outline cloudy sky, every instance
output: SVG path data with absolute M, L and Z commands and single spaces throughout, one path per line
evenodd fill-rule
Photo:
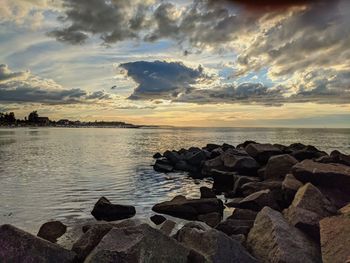
M 29 111 L 37 109 L 40 115 L 48 116 L 52 119 L 64 118 L 86 120 L 119 120 L 140 124 L 233 127 L 237 126 L 318 127 L 350 127 L 350 0 L 289 1 L 283 1 L 283 6 L 274 0 L 265 1 L 163 0 L 0 0 L 0 111 L 15 111 L 18 117 L 24 117 Z

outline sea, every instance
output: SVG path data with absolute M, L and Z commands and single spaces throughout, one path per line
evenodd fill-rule
M 211 186 L 211 179 L 196 179 L 183 172 L 176 172 L 167 174 L 155 172 L 152 167 L 154 163 L 153 154 L 157 152 L 161 153 L 167 150 L 186 148 L 193 146 L 202 147 L 209 143 L 237 145 L 247 140 L 252 140 L 262 143 L 277 143 L 287 145 L 298 142 L 314 146 L 329 153 L 336 149 L 344 153 L 350 154 L 350 129 L 305 129 L 283 128 L 145 128 L 137 129 L 115 128 L 0 128 L 0 224 L 12 224 L 30 232 L 35 233 L 43 223 L 52 220 L 59 220 L 69 225 L 82 220 L 92 219 L 91 211 L 95 203 L 102 196 L 106 196 L 112 203 L 136 206 L 136 217 L 145 218 L 153 214 L 151 209 L 154 204 L 168 200 L 180 194 L 190 198 L 198 198 L 200 186 Z

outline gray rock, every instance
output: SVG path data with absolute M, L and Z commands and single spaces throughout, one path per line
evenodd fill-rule
M 258 213 L 255 211 L 247 209 L 243 209 L 237 208 L 233 211 L 232 215 L 227 218 L 228 219 L 233 219 L 248 220 L 252 220 L 254 221 Z
M 222 201 L 216 198 L 196 199 L 187 199 L 183 196 L 177 196 L 170 201 L 166 201 L 153 206 L 152 210 L 158 213 L 166 214 L 185 219 L 191 219 L 189 220 L 197 219 L 198 215 L 211 213 L 212 212 L 217 212 L 222 214 L 224 207 Z
M 292 172 L 295 178 L 305 183 L 310 182 L 316 186 L 320 185 L 321 186 L 337 188 L 342 190 L 346 193 L 350 193 L 350 167 L 340 164 L 327 164 L 315 162 L 311 160 L 306 160 L 297 164 L 292 168 Z
M 322 262 L 319 247 L 302 232 L 296 228 L 288 224 L 288 222 L 283 218 L 282 214 L 266 206 L 257 216 L 255 220 L 254 225 L 248 235 L 247 241 L 247 245 L 255 256 L 264 263 L 276 262 L 277 263 L 293 263 L 297 262 L 310 263 L 317 263 Z
M 272 192 L 268 189 L 266 190 L 262 190 L 252 194 L 244 198 L 239 204 L 239 208 L 243 208 L 248 209 L 255 211 L 260 211 L 263 207 L 267 206 L 272 208 L 275 209 L 279 209 L 279 208 L 273 196 Z
M 279 155 L 283 153 L 280 149 L 270 144 L 258 144 L 250 143 L 245 149 L 250 156 L 260 163 L 265 164 L 266 164 L 270 157 L 274 156 L 275 155 Z
M 222 217 L 223 216 L 219 213 L 215 212 L 212 213 L 200 215 L 198 216 L 198 220 L 205 223 L 210 226 L 213 227 L 217 226 L 221 221 Z
M 101 197 L 95 205 L 91 213 L 97 220 L 113 221 L 118 220 L 129 218 L 135 215 L 136 213 L 135 207 L 131 206 L 123 205 L 112 204 L 107 198 L 103 197 Z
M 212 174 L 212 170 L 220 170 L 224 169 L 223 160 L 222 162 L 221 156 L 218 156 L 214 158 L 206 161 L 203 164 L 203 165 L 201 173 L 205 176 L 211 176 Z
M 117 228 L 111 229 L 103 238 L 100 242 L 90 254 L 85 261 L 85 263 L 130 262 L 144 262 L 161 263 L 165 262 L 176 263 L 187 262 L 191 252 L 190 250 L 179 243 L 176 240 L 165 235 L 162 232 L 151 227 L 146 224 L 143 224 L 135 227 Z
M 205 152 L 201 150 L 202 151 L 195 152 L 190 156 L 186 158 L 186 161 L 191 165 L 196 166 L 200 166 L 207 158 L 207 156 Z
M 334 151 L 332 151 L 330 155 L 334 161 L 333 162 L 345 165 L 350 166 L 350 155 L 343 154 L 340 152 L 336 150 Z
M 5 263 L 20 263 L 24 262 L 47 263 L 69 263 L 74 261 L 75 257 L 75 253 L 67 250 L 55 244 L 43 239 L 30 234 L 13 226 L 9 225 L 2 225 L 0 228 L 0 262 Z
M 161 224 L 160 231 L 164 234 L 168 236 L 170 236 L 176 225 L 177 224 L 173 221 L 171 220 L 166 220 L 162 225 Z
M 162 155 L 158 152 L 154 154 L 153 157 L 155 159 L 163 158 L 162 157 Z
M 234 185 L 233 192 L 235 196 L 241 196 L 243 194 L 241 189 L 244 184 L 254 182 L 258 182 L 260 178 L 248 176 L 237 176 Z M 261 190 L 263 189 L 258 189 Z
M 208 144 L 203 148 L 209 151 L 210 152 L 211 152 L 216 149 L 222 147 L 220 145 L 214 144 Z
M 283 180 L 290 171 L 293 166 L 298 162 L 295 158 L 290 155 L 286 154 L 282 154 L 284 155 L 280 155 L 272 156 L 268 161 L 265 170 L 265 177 L 264 175 L 265 180 Z
M 188 164 L 186 161 L 182 160 L 181 160 L 175 164 L 174 167 L 175 170 L 185 171 L 187 172 L 194 173 L 198 172 L 198 168 Z
M 59 221 L 52 221 L 50 222 L 44 223 L 40 228 L 38 233 L 37 236 L 47 240 L 53 243 L 56 243 L 57 239 L 66 233 L 67 227 L 66 225 Z
M 237 241 L 242 245 L 244 245 L 246 241 L 246 236 L 242 234 L 233 234 L 235 235 L 231 235 L 230 238 L 231 238 L 236 241 Z
M 203 223 L 196 222 L 187 224 L 181 229 L 177 232 L 177 240 L 187 247 L 192 249 L 204 255 L 207 262 L 220 263 L 234 263 L 238 262 L 251 263 L 255 263 L 258 261 L 250 255 L 240 243 L 232 239 L 223 233 L 209 227 Z
M 293 151 L 290 154 L 294 157 L 299 161 L 302 161 L 308 159 L 314 159 L 322 157 L 327 155 L 327 153 L 320 151 L 315 147 L 310 145 L 308 145 L 301 149 Z
M 220 231 L 221 231 L 229 236 L 239 234 L 247 235 L 249 231 L 252 227 L 254 223 L 254 220 L 231 219 L 230 219 L 227 219 L 216 226 L 216 229 Z

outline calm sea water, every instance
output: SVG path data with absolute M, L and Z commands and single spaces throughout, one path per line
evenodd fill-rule
M 91 218 L 90 212 L 99 197 L 105 196 L 115 203 L 135 205 L 138 218 L 151 215 L 151 208 L 154 204 L 180 194 L 190 197 L 199 197 L 199 186 L 211 184 L 210 180 L 195 180 L 182 173 L 163 174 L 155 172 L 151 166 L 154 161 L 151 156 L 156 152 L 163 152 L 168 149 L 177 149 L 193 146 L 204 146 L 208 143 L 220 143 L 226 142 L 235 145 L 246 140 L 286 144 L 297 142 L 313 145 L 328 152 L 334 149 L 350 154 L 350 129 L 293 129 L 213 128 L 207 129 L 203 128 L 135 129 L 93 128 L 20 128 L 16 129 L 0 129 L 0 224 L 10 223 L 35 233 L 42 223 L 52 219 L 61 220 L 69 224 L 77 220 Z

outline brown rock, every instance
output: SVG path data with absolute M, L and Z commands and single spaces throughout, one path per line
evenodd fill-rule
M 250 143 L 245 149 L 250 156 L 251 156 L 260 163 L 265 164 L 266 164 L 270 157 L 274 156 L 275 155 L 279 155 L 283 153 L 280 149 L 270 144 L 258 144 Z
M 258 213 L 255 211 L 247 209 L 243 209 L 237 208 L 233 211 L 232 215 L 227 218 L 228 219 L 233 219 L 248 220 L 252 220 L 254 221 Z
M 287 174 L 285 178 L 282 183 L 282 189 L 284 197 L 284 199 L 286 203 L 286 207 L 288 207 L 294 199 L 295 195 L 299 188 L 303 186 L 303 184 L 299 181 L 291 174 Z
M 296 228 L 288 224 L 288 222 L 283 218 L 282 214 L 266 206 L 256 217 L 253 227 L 249 233 L 247 240 L 247 245 L 255 256 L 264 263 L 276 262 L 277 263 L 293 263 L 297 262 L 310 263 L 317 263 L 321 262 L 320 252 L 318 246 L 312 241 L 302 232 Z
M 231 219 L 227 219 L 216 226 L 216 229 L 223 232 L 229 236 L 239 234 L 247 235 L 249 231 L 252 227 L 255 221 L 251 220 Z
M 315 162 L 311 160 L 306 160 L 297 164 L 292 168 L 292 172 L 295 178 L 305 183 L 310 182 L 315 185 L 318 186 L 332 187 L 340 189 L 346 192 L 350 192 L 350 167 L 344 165 L 338 164 L 327 164 Z
M 203 222 L 212 227 L 214 227 L 220 223 L 222 218 L 222 215 L 220 213 L 214 212 L 212 213 L 201 215 L 198 216 L 198 220 Z
M 123 219 L 129 218 L 135 215 L 136 213 L 135 207 L 131 206 L 112 204 L 107 198 L 103 197 L 101 197 L 95 205 L 91 213 L 97 220 L 113 221 Z
M 40 228 L 38 233 L 37 236 L 47 240 L 53 243 L 56 243 L 57 239 L 66 233 L 67 228 L 68 227 L 59 221 L 52 221 L 50 222 L 44 223 Z
M 279 209 L 279 208 L 275 200 L 274 200 L 272 192 L 268 189 L 266 190 L 262 190 L 252 194 L 246 197 L 239 203 L 239 207 L 242 208 L 249 209 L 255 211 L 260 211 L 263 207 L 267 206 L 275 209 Z
M 324 263 L 344 263 L 350 260 L 350 214 L 330 217 L 325 218 L 320 221 L 320 230 L 321 242 L 322 258 Z
M 161 225 L 160 230 L 163 234 L 164 234 L 168 236 L 170 236 L 172 232 L 176 225 L 177 224 L 173 221 L 171 220 L 167 220 Z

